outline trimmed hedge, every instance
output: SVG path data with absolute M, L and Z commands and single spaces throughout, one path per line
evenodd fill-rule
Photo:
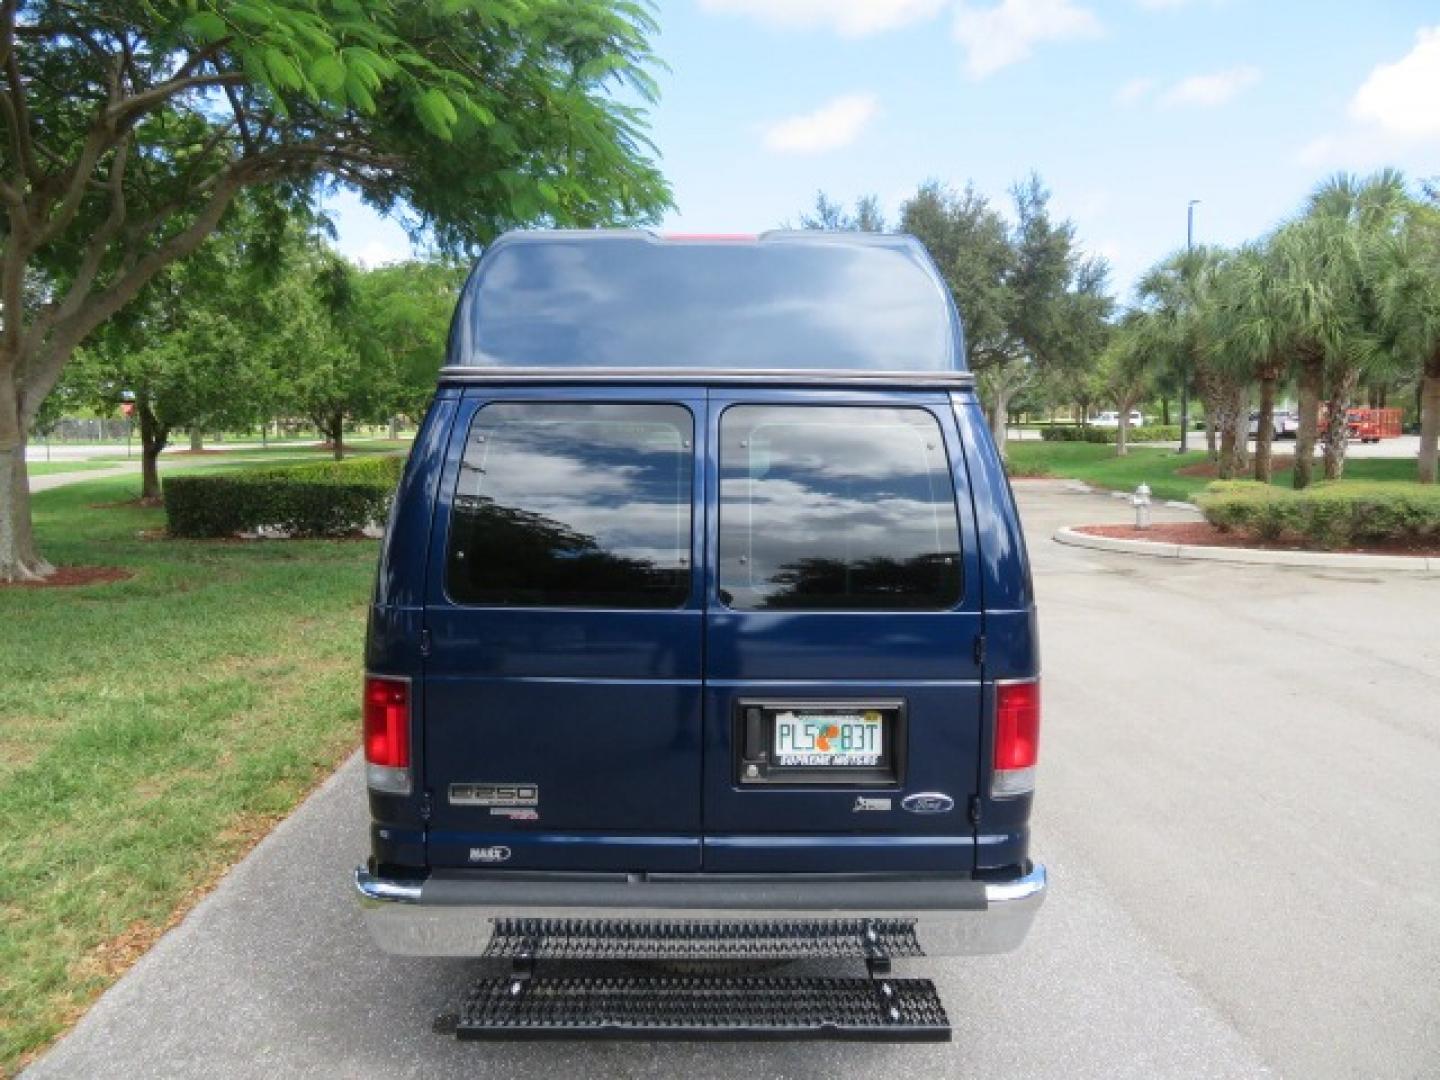
M 1269 541 L 1288 536 L 1297 537 L 1309 546 L 1325 549 L 1392 543 L 1414 546 L 1440 546 L 1440 487 L 1402 482 L 1321 482 L 1299 491 L 1249 481 L 1213 482 L 1196 500 L 1206 519 L 1221 530 L 1245 533 Z
M 1046 441 L 1067 442 L 1080 442 L 1100 444 L 1115 444 L 1118 440 L 1118 428 L 1083 427 L 1071 425 L 1067 426 L 1054 426 L 1041 429 L 1041 438 Z M 1146 425 L 1129 428 L 1128 443 L 1178 440 L 1180 436 L 1180 425 Z
M 293 537 L 319 537 L 347 535 L 385 519 L 405 461 L 404 457 L 384 456 L 207 474 L 179 476 L 164 480 L 163 493 L 169 533 L 175 537 L 200 538 L 224 537 L 271 528 Z

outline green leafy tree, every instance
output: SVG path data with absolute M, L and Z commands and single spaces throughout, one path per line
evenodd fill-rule
M 1118 423 L 1115 456 L 1127 456 L 1129 446 L 1130 412 L 1152 394 L 1159 358 L 1164 355 L 1165 337 L 1155 315 L 1133 309 L 1125 315 L 1098 358 L 1097 375 L 1105 394 L 1118 411 Z
M 1314 272 L 1332 292 L 1343 334 L 1325 354 L 1325 373 L 1327 392 L 1327 427 L 1324 448 L 1324 476 L 1331 481 L 1342 478 L 1348 437 L 1346 416 L 1362 377 L 1390 373 L 1395 357 L 1387 347 L 1383 329 L 1382 290 L 1373 275 L 1374 250 L 1403 229 L 1414 207 L 1401 173 L 1387 169 L 1363 178 L 1341 173 L 1324 182 L 1310 198 L 1306 215 L 1315 247 L 1323 249 Z
M 304 248 L 287 258 L 284 271 L 264 299 L 260 317 L 266 331 L 260 340 L 265 365 L 278 376 L 283 389 L 281 407 L 304 416 L 320 431 L 338 461 L 344 454 L 344 426 L 349 422 L 385 419 L 397 394 L 394 358 L 383 350 L 363 347 L 365 330 L 358 297 L 358 272 L 340 256 L 319 245 Z
M 823 190 L 817 192 L 813 211 L 800 215 L 800 228 L 811 230 L 885 232 L 885 222 L 877 197 L 873 194 L 860 197 L 856 201 L 853 214 L 847 213 L 842 205 L 831 200 Z
M 1049 193 L 1034 175 L 1012 188 L 1015 217 L 1013 225 L 971 186 L 958 193 L 933 181 L 925 184 L 901 208 L 901 229 L 918 237 L 927 247 L 950 288 L 964 321 L 968 365 L 977 374 L 994 436 L 1003 453 L 1011 397 L 1059 370 L 1092 367 L 1109 333 L 1108 320 L 1114 303 L 1106 292 L 1107 269 L 1103 260 L 1085 258 L 1079 249 L 1071 222 L 1053 220 L 1049 210 Z
M 63 378 L 66 385 L 80 390 L 94 406 L 109 410 L 128 402 L 141 435 L 142 499 L 160 498 L 159 458 L 175 431 L 247 426 L 263 416 L 269 377 L 256 342 L 268 331 L 264 321 L 256 319 L 257 298 L 268 286 L 274 260 L 272 222 L 253 205 L 230 217 L 228 227 L 210 237 L 194 255 L 161 271 L 123 311 L 99 329 L 73 359 Z
M 1419 482 L 1433 485 L 1437 478 L 1437 448 L 1440 444 L 1440 206 L 1433 202 L 1417 211 L 1407 228 L 1381 240 L 1372 253 L 1372 272 L 1377 283 L 1386 334 L 1397 356 L 1420 372 L 1420 443 L 1417 467 Z
M 394 391 L 387 406 L 393 412 L 418 420 L 430 401 L 443 360 L 451 314 L 466 270 L 453 260 L 437 259 L 428 261 L 411 261 L 370 269 L 357 274 L 354 283 L 354 304 L 347 323 L 354 328 L 353 343 L 360 357 L 373 368 L 391 367 Z
M 1274 410 L 1278 386 L 1292 368 L 1295 353 L 1294 328 L 1289 318 L 1284 293 L 1283 264 L 1269 244 L 1245 245 L 1218 267 L 1207 308 L 1207 337 L 1214 342 L 1213 359 L 1215 366 L 1240 387 L 1252 382 L 1259 385 L 1259 404 L 1253 476 L 1256 480 L 1268 483 L 1272 476 Z M 1238 410 L 1235 436 L 1242 444 L 1248 430 L 1248 411 Z
M 33 543 L 24 460 L 26 433 L 75 350 L 168 266 L 193 253 L 221 222 L 242 190 L 264 186 L 303 201 L 325 184 L 349 184 L 382 210 L 404 207 L 446 247 L 469 246 L 517 223 L 594 224 L 649 220 L 669 202 L 668 190 L 650 159 L 642 112 L 652 95 L 649 9 L 631 0 L 211 0 L 21 0 L 0 5 L 0 199 L 4 209 L 0 269 L 0 580 L 43 576 L 50 570 Z
M 1157 331 L 1162 335 L 1180 382 L 1192 389 L 1205 407 L 1207 431 L 1207 445 L 1211 458 L 1219 462 L 1222 455 L 1217 435 L 1225 421 L 1233 419 L 1233 389 L 1213 364 L 1214 341 L 1208 312 L 1217 273 L 1227 254 L 1222 249 L 1201 245 L 1169 255 L 1143 275 L 1135 288 L 1140 306 L 1155 316 Z M 1220 463 L 1223 471 L 1233 469 L 1232 461 Z

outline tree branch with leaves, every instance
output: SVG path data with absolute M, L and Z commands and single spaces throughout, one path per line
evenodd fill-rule
M 513 225 L 634 223 L 652 220 L 670 201 L 645 133 L 645 105 L 654 98 L 649 7 L 631 0 L 479 0 L 462 6 L 441 0 L 248 0 L 159 3 L 149 0 L 39 0 L 0 4 L 0 375 L 0 581 L 43 576 L 51 570 L 36 548 L 30 522 L 24 448 L 29 428 L 77 347 L 128 304 L 164 269 L 191 255 L 220 225 L 243 190 L 267 187 L 280 202 L 303 206 L 332 184 L 349 185 L 381 211 L 405 210 L 410 224 L 452 250 L 473 247 Z

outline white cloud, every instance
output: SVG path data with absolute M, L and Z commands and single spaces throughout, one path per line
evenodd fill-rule
M 966 69 L 972 78 L 982 79 L 1007 66 L 1028 58 L 1037 44 L 1068 39 L 1098 37 L 1102 32 L 1101 25 L 1094 12 L 1070 0 L 1002 0 L 994 7 L 977 8 L 963 2 L 958 5 L 954 18 L 953 35 L 966 51 Z
M 1228 103 L 1243 91 L 1258 82 L 1260 78 L 1260 70 L 1252 66 L 1243 66 L 1208 74 L 1192 76 L 1181 80 L 1164 93 L 1160 102 L 1167 106 L 1215 107 Z
M 851 94 L 837 97 L 814 111 L 786 118 L 773 124 L 764 133 L 764 143 L 770 150 L 782 153 L 818 153 L 835 149 L 851 144 L 878 112 L 878 102 L 872 94 Z
M 860 37 L 932 18 L 944 7 L 946 0 L 700 0 L 700 7 L 705 11 L 751 16 L 769 25 L 790 28 L 828 27 L 846 37 Z
M 1137 77 L 1126 82 L 1116 91 L 1115 98 L 1116 103 L 1127 107 L 1134 106 L 1150 95 L 1157 85 L 1156 80 L 1146 77 Z
M 1385 133 L 1405 138 L 1427 139 L 1440 136 L 1440 26 L 1420 29 L 1414 48 L 1400 60 L 1375 67 L 1350 102 L 1349 113 L 1356 120 L 1376 126 Z
M 1318 135 L 1299 148 L 1296 157 L 1301 164 L 1313 167 L 1365 168 L 1393 162 L 1405 156 L 1419 142 L 1433 142 L 1440 137 L 1440 26 L 1419 29 L 1413 49 L 1397 61 L 1376 65 L 1348 103 L 1349 125 Z

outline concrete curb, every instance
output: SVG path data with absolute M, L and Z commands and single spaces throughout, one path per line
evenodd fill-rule
M 1081 532 L 1071 527 L 1062 527 L 1052 536 L 1056 542 L 1071 546 L 1157 558 L 1169 558 L 1255 565 L 1270 565 L 1353 570 L 1418 572 L 1440 576 L 1440 558 L 1430 557 L 1234 548 L 1145 541 L 1101 536 Z

